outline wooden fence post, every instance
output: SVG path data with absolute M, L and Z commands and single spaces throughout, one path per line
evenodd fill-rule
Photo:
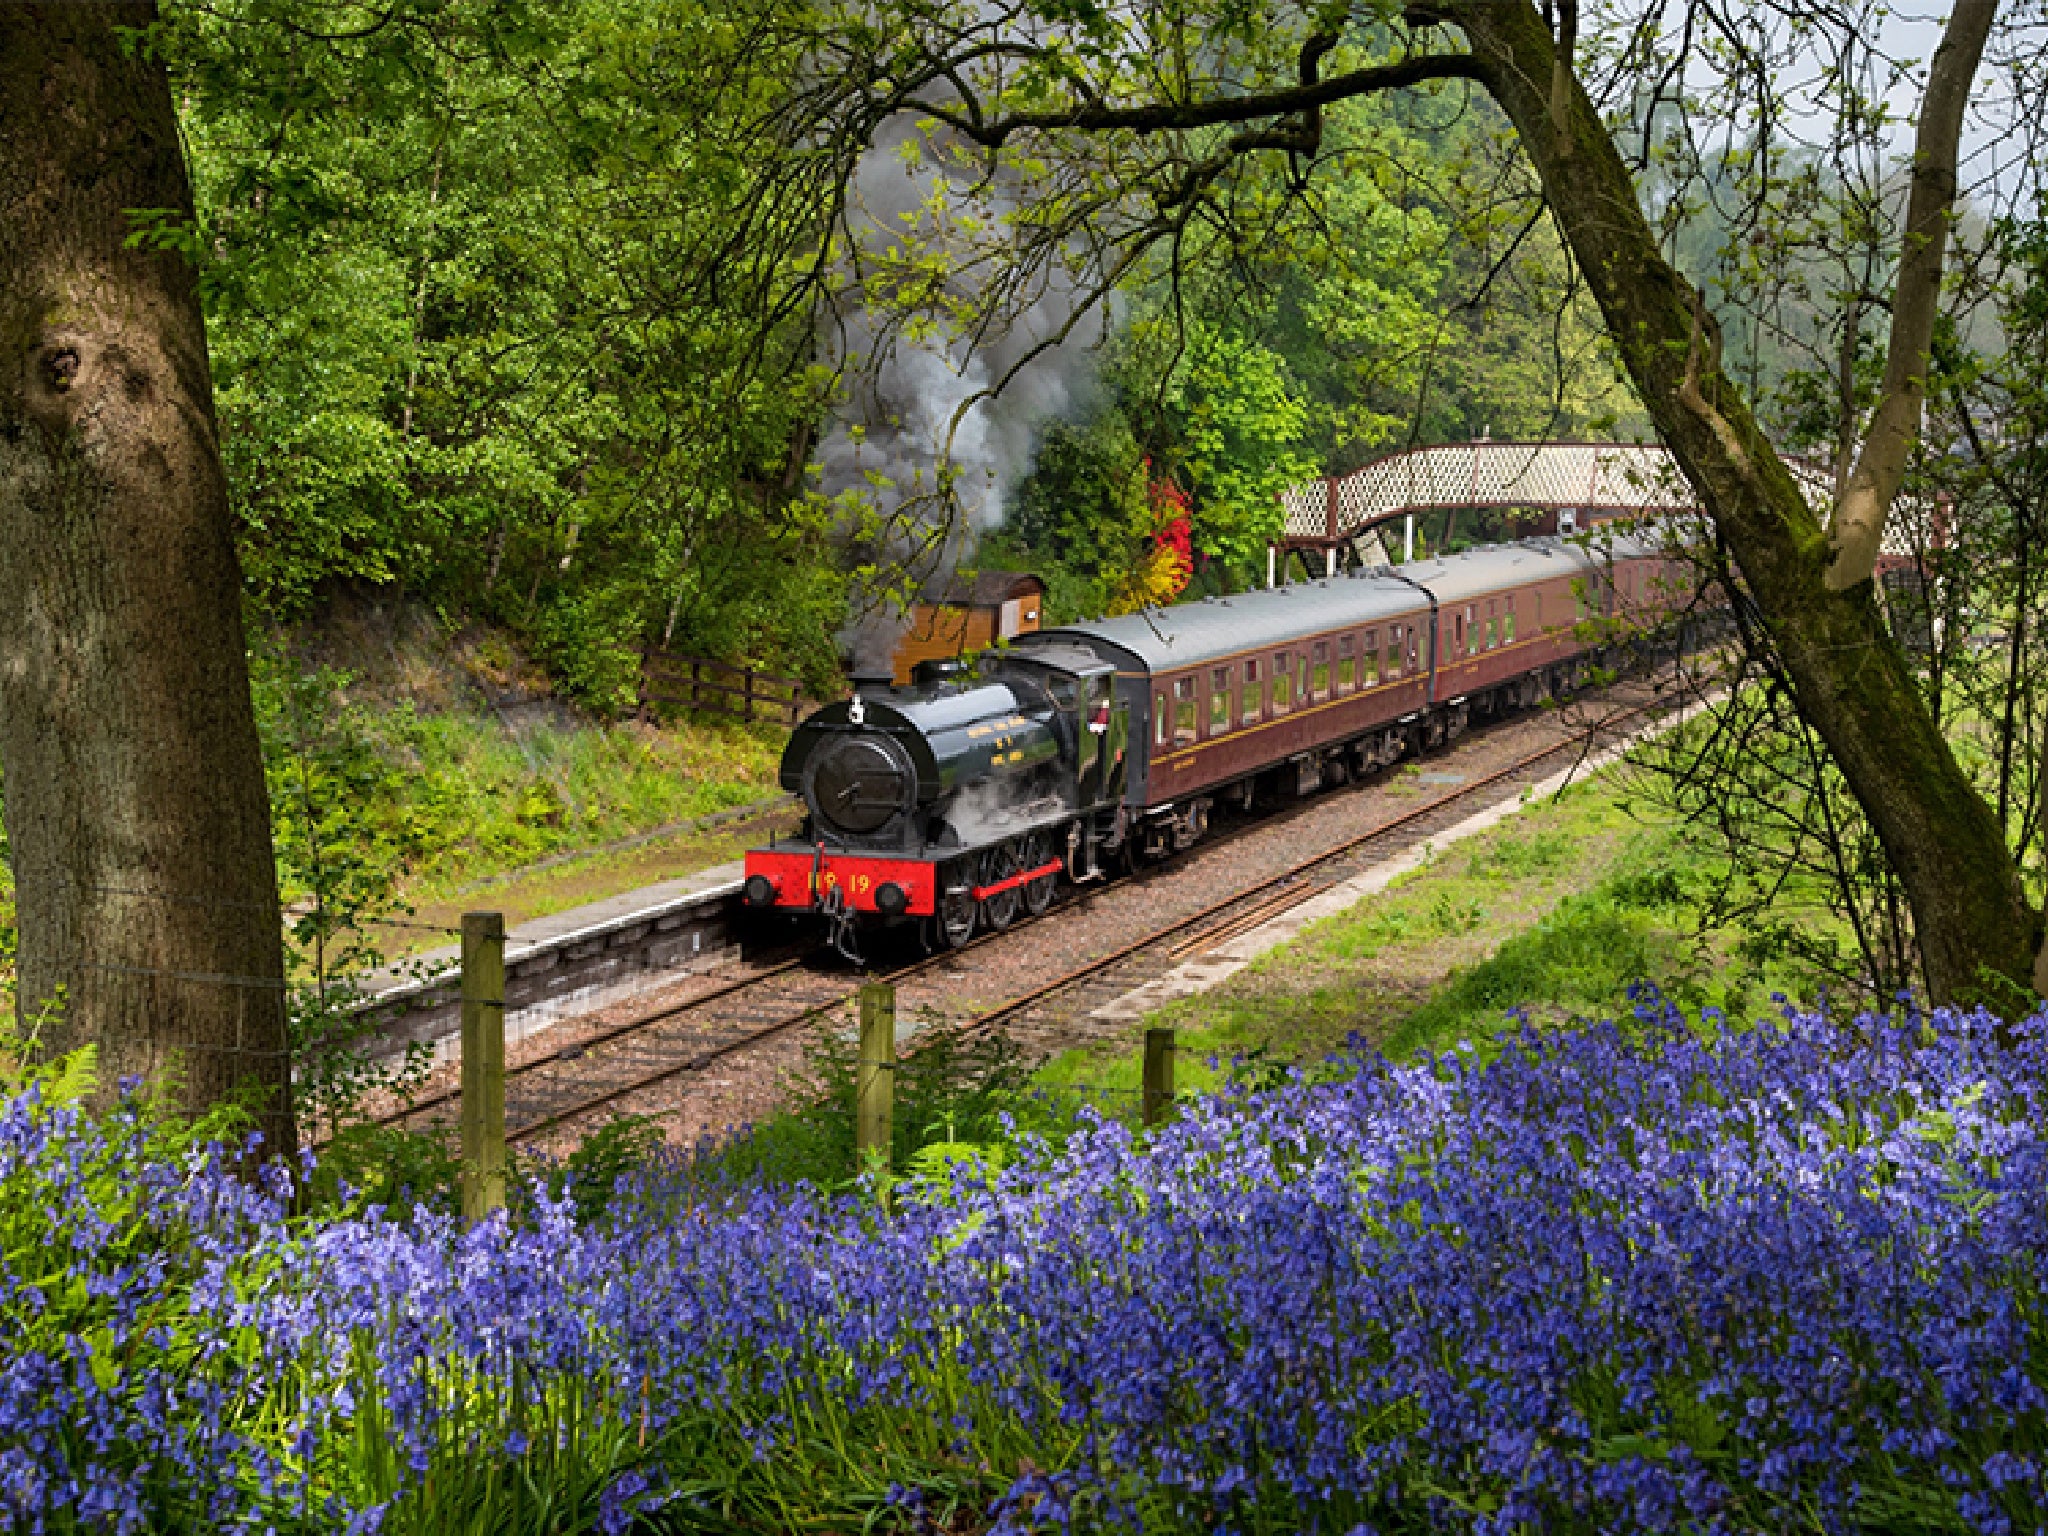
M 862 1169 L 879 1161 L 881 1168 L 888 1168 L 891 1153 L 894 1076 L 896 1064 L 895 989 L 884 982 L 863 984 L 859 994 L 860 1039 L 857 1072 L 856 1148 Z
M 1145 1036 L 1141 1109 L 1143 1123 L 1150 1127 L 1162 1123 L 1170 1111 L 1175 1096 L 1174 1077 L 1175 1031 L 1171 1028 L 1155 1027 L 1146 1029 Z
M 506 1147 L 504 1113 L 505 924 L 502 912 L 465 913 L 462 921 L 461 1202 L 464 1221 L 473 1223 L 505 1204 Z

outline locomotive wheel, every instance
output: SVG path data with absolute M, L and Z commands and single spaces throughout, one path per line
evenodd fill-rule
M 1055 873 L 1030 882 L 1021 889 L 1026 912 L 1033 917 L 1041 915 L 1050 905 L 1056 892 L 1059 876 Z M 1039 832 L 1030 835 L 1023 844 L 1023 868 L 1030 869 L 1041 867 L 1052 859 L 1052 839 L 1047 833 Z
M 934 951 L 956 950 L 965 946 L 973 936 L 979 909 L 969 893 L 964 891 L 943 892 L 938 899 L 936 914 L 927 920 L 927 946 Z
M 986 898 L 981 904 L 981 920 L 991 931 L 1002 932 L 1012 925 L 1016 918 L 1022 899 L 1021 888 L 1014 886 Z M 981 860 L 982 884 L 993 884 L 1010 878 L 1021 871 L 1015 843 L 1006 842 L 986 851 Z

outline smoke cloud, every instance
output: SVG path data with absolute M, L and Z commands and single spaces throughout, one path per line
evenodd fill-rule
M 923 136 L 908 118 L 887 125 L 857 166 L 848 216 L 866 268 L 884 262 L 905 242 L 937 241 L 952 273 L 941 298 L 913 316 L 854 307 L 838 316 L 827 347 L 846 372 L 849 390 L 819 448 L 820 490 L 829 498 L 856 492 L 874 511 L 852 538 L 856 558 L 878 569 L 869 590 L 854 594 L 858 617 L 841 638 L 859 675 L 886 672 L 909 619 L 891 594 L 938 594 L 974 552 L 978 535 L 1001 525 L 1016 485 L 1028 471 L 1040 426 L 1069 410 L 1092 378 L 1097 325 L 1075 324 L 1063 342 L 1047 345 L 1074 321 L 1083 297 L 1064 272 L 1049 272 L 1023 301 L 996 295 L 977 280 L 983 273 L 1001 280 L 1005 235 L 1023 192 L 1014 177 L 969 178 L 926 153 L 905 154 Z M 999 308 L 993 324 L 977 324 Z

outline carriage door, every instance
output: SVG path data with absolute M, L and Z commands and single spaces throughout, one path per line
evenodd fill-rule
M 1079 752 L 1079 775 L 1080 803 L 1085 807 L 1102 804 L 1122 796 L 1128 735 L 1128 703 L 1114 698 L 1114 674 L 1103 673 L 1084 679 L 1083 740 Z

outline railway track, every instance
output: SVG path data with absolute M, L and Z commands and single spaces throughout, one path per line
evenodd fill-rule
M 738 1054 L 792 1034 L 848 1005 L 861 982 L 798 956 L 783 959 L 670 1004 L 616 1022 L 557 1051 L 506 1069 L 507 1142 L 527 1144 L 606 1110 L 624 1110 L 653 1090 L 705 1071 Z M 1240 936 L 1347 878 L 1356 859 L 1386 856 L 1471 813 L 1473 800 L 1606 736 L 1619 740 L 1623 726 L 1658 707 L 1654 701 L 1621 711 L 1561 740 L 1553 741 L 1221 897 L 1058 970 L 1053 976 L 956 1021 L 975 1032 L 991 1030 L 1071 992 L 1111 986 L 1117 996 L 1151 976 L 1128 974 L 1136 968 L 1156 974 Z M 1158 868 L 1069 895 L 1041 918 L 1002 933 L 982 933 L 961 949 L 927 956 L 868 977 L 901 986 L 942 970 L 953 990 L 978 957 L 1020 942 L 1057 955 L 1060 930 L 1079 924 L 1108 897 L 1127 903 L 1147 885 L 1185 867 L 1176 859 Z M 452 1086 L 390 1112 L 379 1123 L 429 1129 L 451 1127 L 460 1092 Z M 1326 795 L 1245 823 L 1203 847 L 1212 852 L 1250 834 L 1279 831 L 1332 799 Z M 1509 720 L 1467 738 L 1474 745 L 1515 725 Z M 1449 766 L 1457 753 L 1423 760 Z
M 1109 981 L 1116 997 L 1152 978 L 1121 975 L 1126 963 L 1157 951 L 1155 974 L 1209 952 L 1324 893 L 1351 876 L 1355 861 L 1389 856 L 1473 812 L 1468 800 L 1505 782 L 1530 775 L 1535 766 L 1585 747 L 1599 736 L 1614 732 L 1619 721 L 1636 719 L 1655 708 L 1649 704 L 1633 707 L 1564 741 L 1542 747 L 1384 823 L 1297 862 L 1248 889 L 1219 900 L 1050 979 L 1024 993 L 975 1015 L 970 1026 L 979 1032 L 1007 1022 L 1061 994 L 1099 980 Z

